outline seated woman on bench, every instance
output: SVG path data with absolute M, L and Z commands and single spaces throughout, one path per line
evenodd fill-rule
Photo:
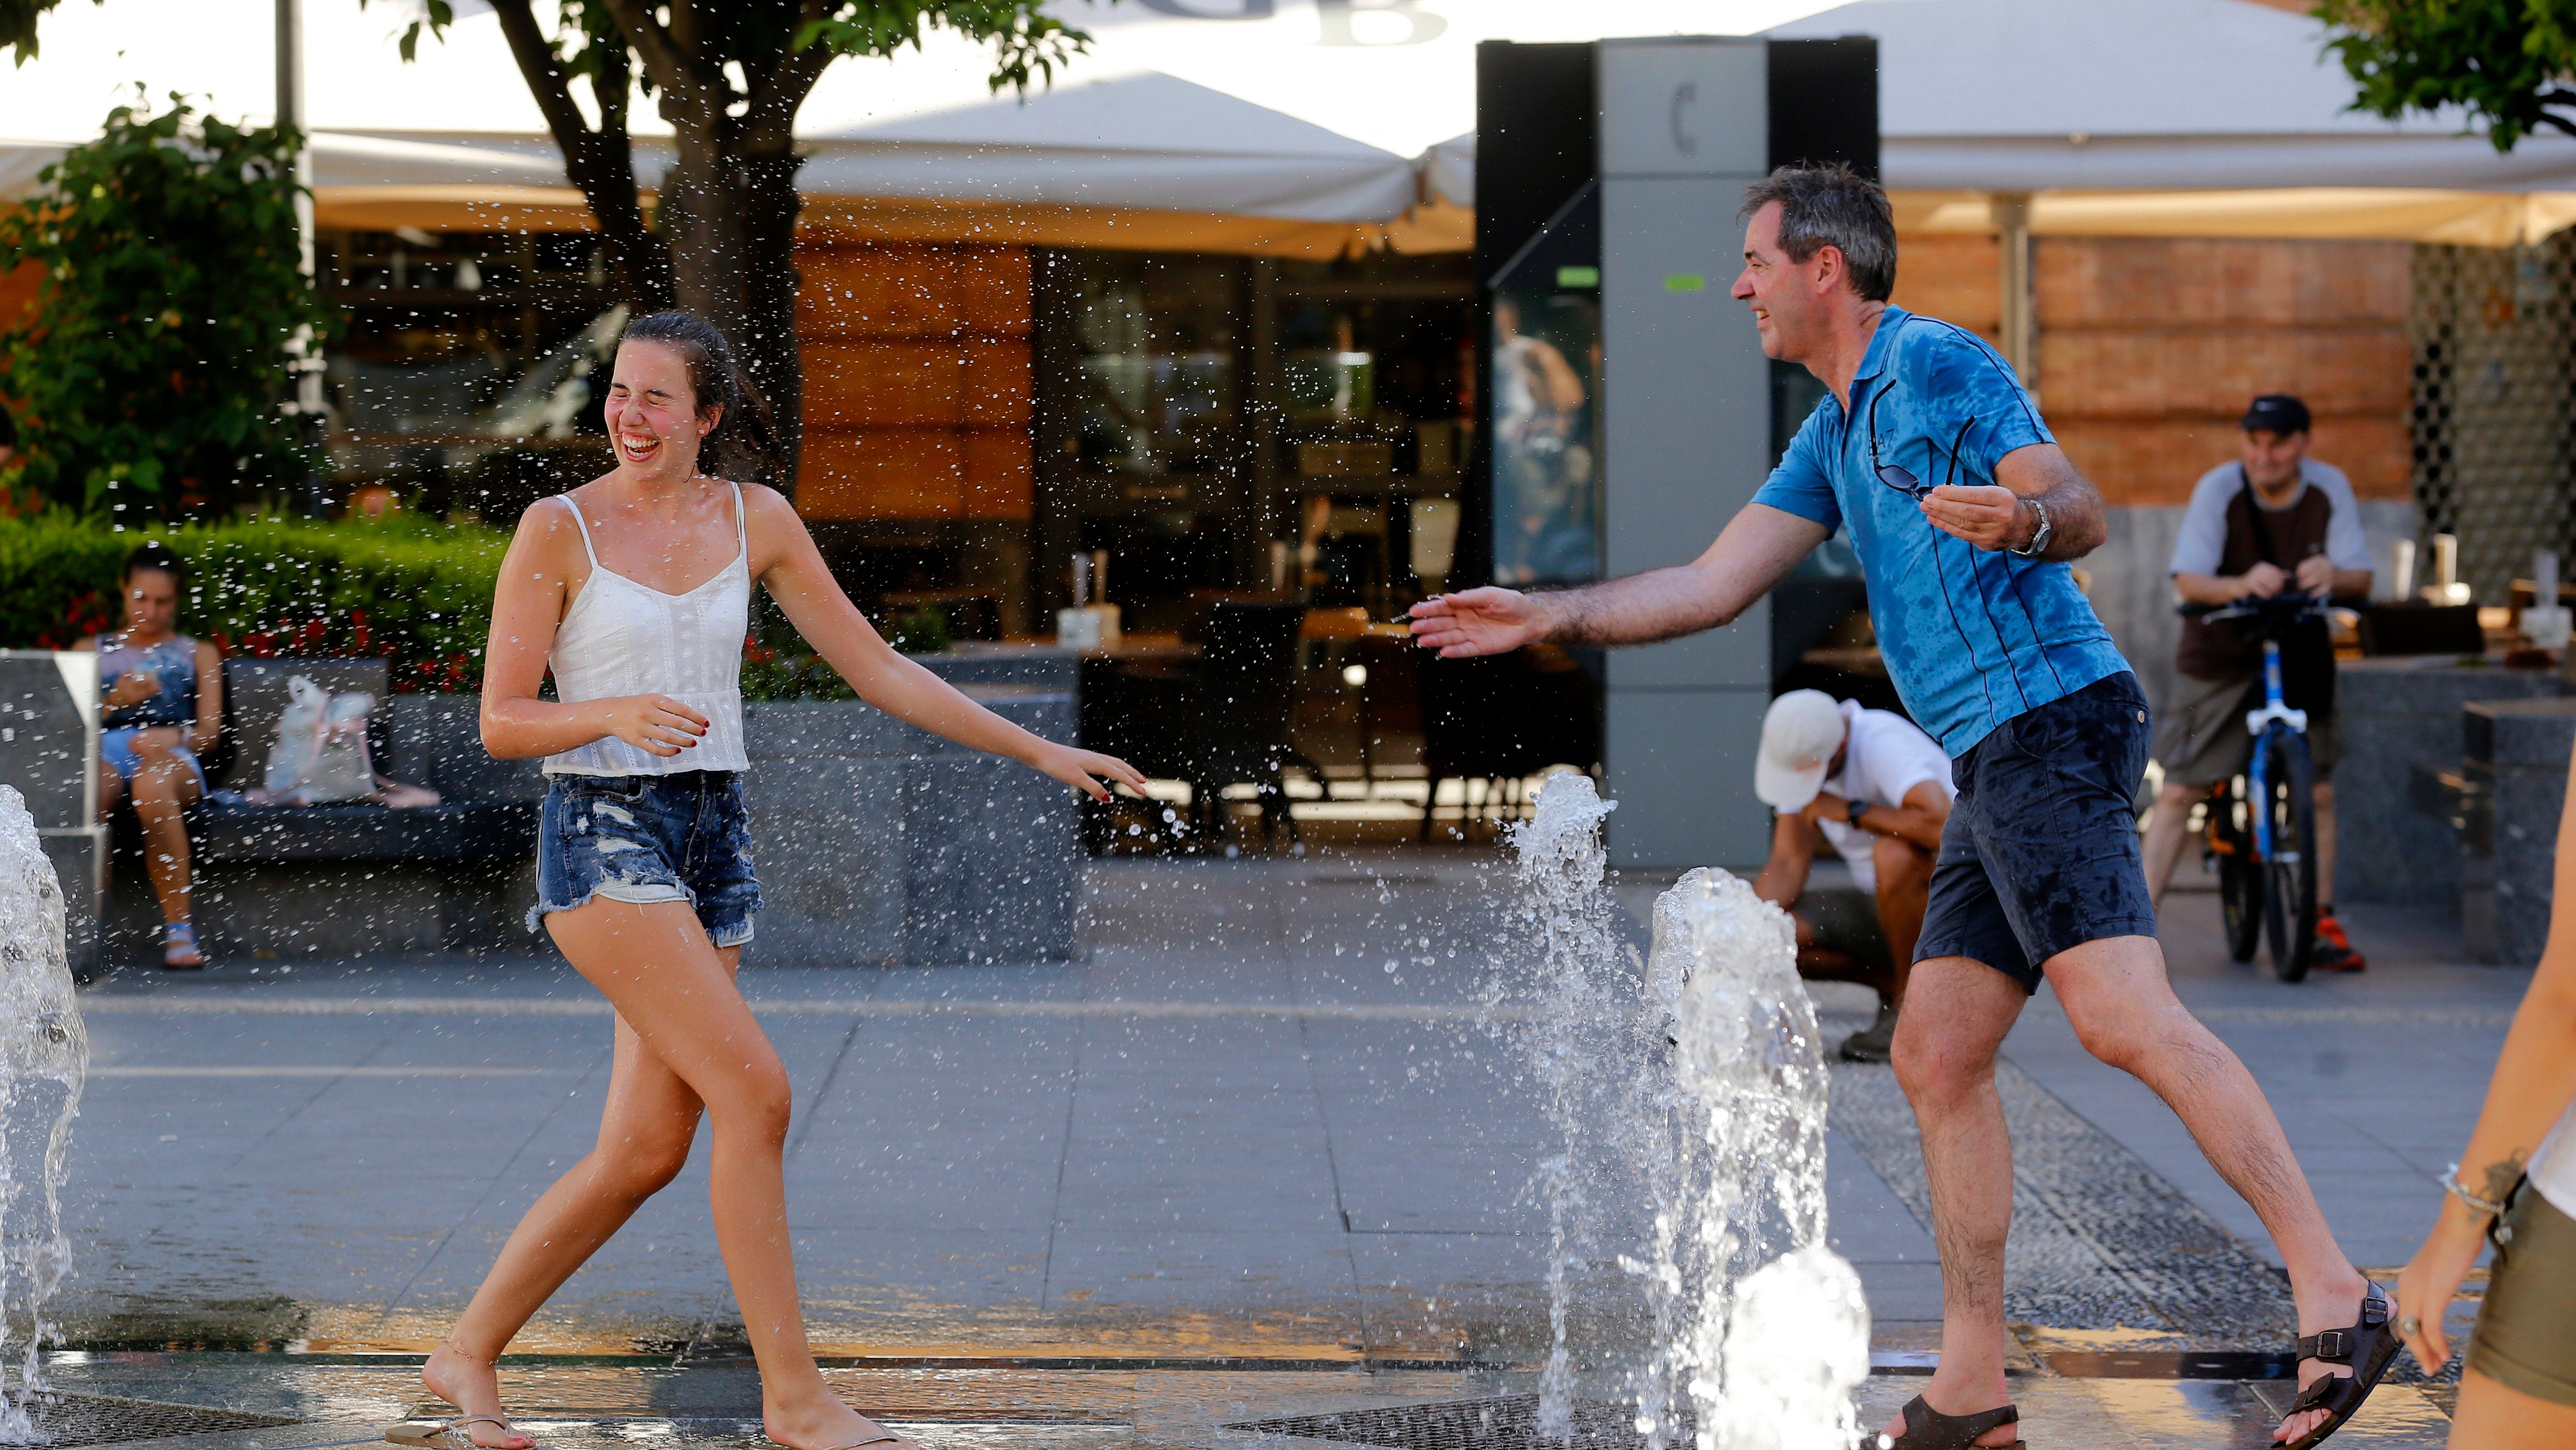
M 196 752 L 218 739 L 222 708 L 221 665 L 215 648 L 175 632 L 183 561 L 163 544 L 146 542 L 128 557 L 123 576 L 123 629 L 83 641 L 79 647 L 97 652 L 103 701 L 99 814 L 107 817 L 121 801 L 130 801 L 142 827 L 147 868 L 165 922 L 164 967 L 193 970 L 205 965 L 190 922 L 190 852 L 181 812 L 205 793 L 207 782 Z

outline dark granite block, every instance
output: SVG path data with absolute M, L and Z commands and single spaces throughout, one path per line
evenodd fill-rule
M 2446 659 L 2377 658 L 2344 663 L 2337 693 L 2344 752 L 2336 773 L 2338 860 L 2333 890 L 2336 900 L 2453 907 L 2461 886 L 2458 846 L 2448 822 L 2419 808 L 2412 785 L 2418 765 L 2456 770 L 2464 744 L 2463 710 L 2472 701 L 2547 701 L 2562 695 L 2568 685 L 2552 673 L 2459 665 Z
M 900 959 L 904 904 L 903 761 L 896 759 L 807 759 L 795 761 L 756 761 L 744 784 L 764 905 L 745 961 L 758 965 L 890 965 Z
M 984 755 L 912 763 L 907 768 L 904 804 L 907 868 L 902 950 L 908 966 L 1066 960 L 1072 953 L 1076 887 L 1074 814 L 1069 788 L 1012 762 Z

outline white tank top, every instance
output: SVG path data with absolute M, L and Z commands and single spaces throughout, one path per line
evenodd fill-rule
M 2533 1188 L 2558 1211 L 2576 1218 L 2576 1125 L 2576 1105 L 2571 1105 L 2537 1149 L 2526 1169 Z M 2462 1182 L 2468 1181 L 2464 1170 Z
M 567 703 L 643 694 L 664 694 L 689 705 L 710 721 L 697 746 L 663 758 L 611 736 L 546 758 L 542 768 L 547 775 L 650 776 L 698 770 L 739 771 L 746 769 L 739 682 L 752 586 L 741 487 L 733 484 L 739 554 L 733 562 L 686 594 L 669 594 L 608 570 L 601 564 L 577 505 L 568 494 L 557 496 L 574 515 L 592 568 L 589 579 L 558 628 L 549 660 L 560 700 Z

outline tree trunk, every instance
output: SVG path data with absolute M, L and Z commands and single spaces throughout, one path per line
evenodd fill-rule
M 668 249 L 677 306 L 714 322 L 732 344 L 750 387 L 767 408 L 778 449 L 778 476 L 764 481 L 792 494 L 801 442 L 801 358 L 794 330 L 794 227 L 801 201 L 795 183 L 802 159 L 794 154 L 756 156 L 731 125 L 706 126 L 674 117 L 679 157 L 666 175 L 657 221 L 660 236 Z

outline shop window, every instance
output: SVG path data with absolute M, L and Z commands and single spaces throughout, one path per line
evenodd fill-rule
M 1233 454 L 1240 393 L 1236 354 L 1240 263 L 1232 259 L 1073 252 L 1075 313 L 1072 330 L 1079 356 L 1076 452 L 1085 471 L 1188 475 L 1216 473 Z

